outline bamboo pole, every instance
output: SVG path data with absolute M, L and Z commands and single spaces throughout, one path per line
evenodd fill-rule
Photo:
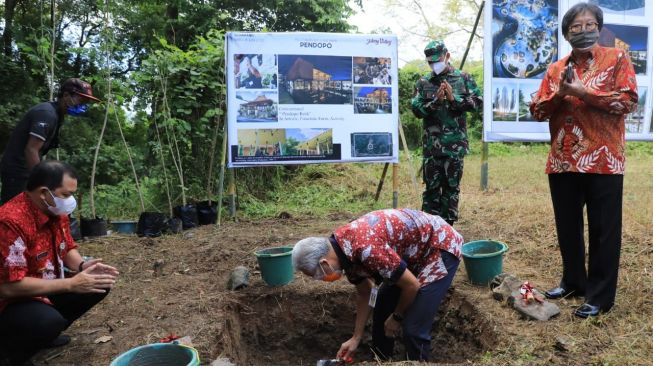
M 487 191 L 488 187 L 488 168 L 489 146 L 488 142 L 483 141 L 482 144 L 481 169 L 480 186 L 481 190 Z M 460 65 L 461 71 L 463 67 L 474 37 L 485 5 L 485 1 L 482 1 L 478 11 L 473 30 L 468 41 L 467 47 Z
M 235 181 L 236 183 L 236 178 L 235 174 L 236 170 L 235 168 L 229 170 L 229 176 L 228 195 L 230 199 L 230 215 L 235 222 L 237 218 L 236 215 L 236 188 Z
M 216 151 L 217 147 L 218 133 L 220 126 L 220 118 L 215 118 L 216 124 L 213 135 L 212 140 L 210 158 L 207 177 L 207 183 L 206 192 L 209 205 L 211 205 L 211 198 L 213 193 L 212 182 L 212 175 Z M 218 101 L 218 106 L 223 108 L 220 110 L 222 111 L 226 110 L 225 106 L 224 99 Z M 221 79 L 223 87 L 225 86 L 225 81 Z M 226 114 L 222 113 L 221 115 L 223 116 Z M 220 174 L 224 174 L 223 170 Z M 223 130 L 227 130 L 224 127 Z M 226 126 L 226 123 L 223 124 Z
M 56 0 L 51 0 L 51 20 L 52 32 L 50 52 L 50 78 L 48 88 L 49 86 L 49 99 L 51 102 L 54 98 L 54 75 L 55 71 L 54 66 L 54 59 L 56 40 L 56 21 L 55 23 L 56 16 Z M 58 146 L 55 150 L 56 160 L 60 160 L 59 149 Z
M 56 37 L 56 21 L 55 23 L 56 15 L 56 0 L 51 0 L 51 18 L 52 34 L 50 52 L 50 73 L 49 92 L 50 92 L 49 96 L 49 100 L 53 100 L 54 94 L 54 60 Z M 58 158 L 58 148 L 57 150 L 57 160 Z
M 416 174 L 413 168 L 412 162 L 412 158 L 410 154 L 410 151 L 407 144 L 402 123 L 399 120 L 399 129 L 400 137 L 404 147 L 404 150 L 407 156 L 409 165 L 409 169 L 411 173 L 411 178 L 414 190 L 418 193 L 420 192 L 416 179 Z
M 384 166 L 382 173 L 382 175 L 378 184 L 377 189 L 375 195 L 375 202 L 377 202 L 379 198 L 384 182 L 384 180 L 386 176 L 389 164 L 390 163 L 385 163 Z
M 221 164 L 219 176 L 218 195 L 218 206 L 217 211 L 218 215 L 217 224 L 219 227 L 221 220 L 221 214 L 223 193 L 225 172 L 227 143 L 227 135 L 226 122 L 224 123 L 223 134 Z
M 167 174 L 167 170 L 165 162 L 164 154 L 163 150 L 164 150 L 160 136 L 158 124 L 156 120 L 157 102 L 157 96 L 155 96 L 154 105 L 153 116 L 153 120 L 155 127 L 157 139 L 159 147 L 159 153 L 161 161 L 163 171 L 167 197 L 169 206 L 169 213 L 171 218 L 173 215 L 173 209 L 172 202 Z
M 120 121 L 118 117 L 117 110 L 114 104 L 114 115 L 117 123 L 121 138 L 125 147 L 132 170 L 137 190 L 140 201 L 141 208 L 141 212 L 145 212 L 145 207 L 142 193 L 139 180 L 136 171 L 130 151 L 129 147 L 125 138 L 122 130 Z
M 173 132 L 173 138 L 171 141 L 170 134 L 171 134 L 168 127 L 166 122 L 164 125 L 164 129 L 166 133 L 166 137 L 168 141 L 168 146 L 172 157 L 173 163 L 177 171 L 180 183 L 181 190 L 182 204 L 186 205 L 187 201 L 186 200 L 184 180 L 182 164 L 176 137 Z M 163 94 L 163 103 L 164 113 L 169 121 L 171 117 L 170 109 L 167 98 L 167 85 L 163 79 L 163 75 L 161 75 L 161 83 Z M 174 152 L 172 141 L 175 142 L 174 146 L 177 151 L 177 156 L 175 156 L 175 150 Z
M 90 201 L 92 215 L 92 219 L 97 218 L 95 207 L 94 196 L 95 176 L 99 152 L 102 140 L 106 129 L 111 101 L 112 97 L 111 92 L 111 81 L 110 64 L 109 57 L 110 59 L 109 47 L 105 44 L 105 53 L 107 90 L 105 114 L 101 131 L 95 151 L 92 167 L 90 189 Z M 104 29 L 106 32 L 106 27 L 108 23 L 108 6 L 109 0 L 105 0 L 105 15 Z

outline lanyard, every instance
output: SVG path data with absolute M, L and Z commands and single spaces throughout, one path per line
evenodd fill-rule
M 64 239 L 61 244 L 57 245 L 57 239 L 55 231 L 51 229 L 50 231 L 53 233 L 52 244 L 53 253 L 57 263 L 54 265 L 55 269 L 56 278 L 60 279 L 64 278 L 64 274 L 63 261 L 59 253 L 65 248 L 65 236 L 63 237 Z

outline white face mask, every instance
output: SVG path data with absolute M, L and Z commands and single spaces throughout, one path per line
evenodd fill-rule
M 62 198 L 55 196 L 49 189 L 48 191 L 53 199 L 55 204 L 54 206 L 50 206 L 47 201 L 44 200 L 48 209 L 52 214 L 57 215 L 69 215 L 75 210 L 76 206 L 76 199 L 72 195 L 67 198 Z
M 440 74 L 445 70 L 447 65 L 446 61 L 439 61 L 441 62 L 436 62 L 431 64 L 430 66 L 434 73 L 439 75 Z

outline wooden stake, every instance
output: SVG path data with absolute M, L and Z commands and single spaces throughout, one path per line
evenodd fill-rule
M 415 192 L 420 193 L 419 187 L 417 183 L 416 177 L 417 175 L 414 170 L 412 163 L 412 159 L 406 140 L 403 128 L 401 121 L 399 121 L 399 131 L 402 143 L 403 143 L 404 150 L 407 155 L 409 167 L 411 174 L 411 178 Z
M 389 164 L 390 163 L 385 163 L 384 166 L 383 170 L 382 175 L 378 184 L 377 189 L 375 196 L 375 202 L 378 202 L 379 197 L 383 186 L 384 180 L 386 176 Z

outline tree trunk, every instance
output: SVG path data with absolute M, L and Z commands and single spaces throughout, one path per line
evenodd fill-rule
M 4 32 L 2 37 L 4 49 L 4 54 L 9 58 L 12 54 L 13 31 L 12 33 L 13 23 L 14 11 L 18 1 L 16 0 L 5 0 L 5 15 L 4 13 L 5 21 L 5 27 Z
M 167 41 L 171 44 L 176 44 L 175 29 L 178 19 L 179 15 L 179 11 L 178 4 L 174 3 L 169 3 L 166 8 L 166 15 L 168 26 L 166 30 L 166 37 Z

